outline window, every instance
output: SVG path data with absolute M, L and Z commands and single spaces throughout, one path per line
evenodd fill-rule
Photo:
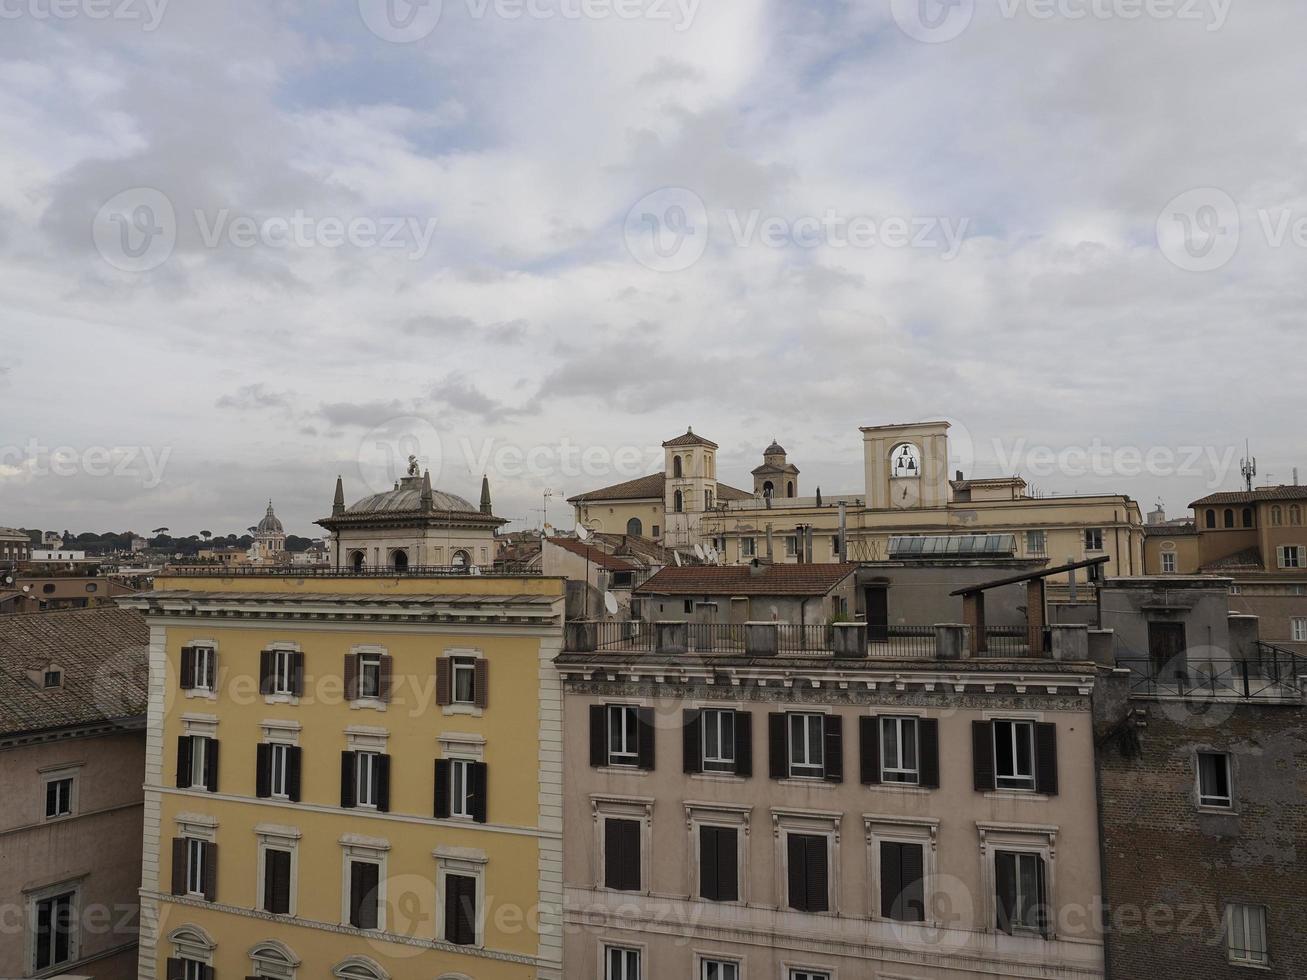
M 731 710 L 710 709 L 704 711 L 701 716 L 702 732 L 702 767 L 704 772 L 733 773 L 735 769 L 735 712 Z
M 1244 529 L 1254 528 L 1254 511 L 1250 508 L 1244 508 L 1242 511 L 1242 525 Z
M 1280 558 L 1280 567 L 1288 569 L 1290 568 L 1294 569 L 1303 568 L 1307 563 L 1304 559 L 1304 551 L 1307 550 L 1300 546 L 1283 546 L 1279 548 Z
M 353 859 L 349 863 L 349 925 L 359 929 L 379 929 L 380 895 L 380 864 L 374 861 Z
M 468 875 L 445 874 L 445 910 L 444 937 L 446 941 L 456 945 L 472 946 L 477 944 L 477 879 Z
M 1283 512 L 1281 507 L 1277 505 L 1271 508 L 1270 515 L 1270 521 L 1273 526 L 1281 526 L 1283 523 Z
M 290 907 L 292 864 L 292 852 L 285 849 L 268 847 L 263 850 L 263 867 L 262 910 L 274 914 L 290 914 Z
M 809 970 L 791 970 L 789 974 L 789 980 L 831 980 L 830 974 L 825 972 L 816 972 Z
M 711 489 L 706 489 L 704 492 L 704 510 L 711 510 L 713 506 L 713 493 Z
M 1307 618 L 1296 618 L 1291 621 L 1291 635 L 1294 642 L 1307 642 Z
M 683 468 L 682 459 L 679 455 L 673 457 L 673 474 L 674 478 L 682 478 L 683 474 Z
M 703 959 L 701 963 L 700 980 L 739 980 L 739 966 L 738 962 L 713 959 Z
M 679 513 L 683 512 L 684 506 L 684 499 L 682 491 L 676 490 L 674 494 L 674 512 Z
M 291 695 L 295 693 L 295 651 L 278 649 L 270 651 L 270 673 L 267 691 L 272 694 L 283 695 Z
M 1161 555 L 1161 571 L 1166 574 L 1174 574 L 1177 570 L 1177 555 L 1172 552 L 1163 552 Z
M 1212 752 L 1197 752 L 1199 806 L 1228 809 L 1232 807 L 1231 776 L 1231 762 L 1229 754 Z
M 1207 509 L 1205 517 L 1205 524 L 1207 529 L 1215 529 L 1217 525 L 1216 513 L 1214 509 Z
M 617 766 L 638 766 L 638 712 L 635 706 L 621 705 L 608 707 L 609 734 L 608 747 L 608 765 Z
M 48 780 L 46 786 L 45 817 L 49 819 L 72 815 L 72 806 L 74 778 L 69 776 Z
M 788 908 L 809 912 L 826 912 L 830 909 L 829 897 L 828 838 L 823 835 L 789 833 L 786 839 Z
M 362 699 L 380 699 L 382 695 L 381 668 L 381 656 L 376 654 L 361 654 L 359 658 L 358 689 L 358 697 Z
M 477 662 L 476 658 L 466 657 L 452 657 L 453 703 L 472 704 L 476 703 L 476 672 Z
M 756 539 L 752 538 L 740 538 L 740 553 L 741 557 L 752 557 L 756 556 Z
M 1085 551 L 1103 551 L 1103 530 L 1094 528 L 1096 529 L 1085 529 Z
M 619 947 L 605 947 L 605 971 L 604 980 L 641 980 L 641 950 Z
M 204 646 L 184 647 L 182 652 L 181 685 L 183 689 L 211 692 L 215 690 L 216 653 L 213 648 Z
M 1035 789 L 1034 756 L 1034 723 L 1022 721 L 995 721 L 994 726 L 994 745 L 996 786 L 1000 789 Z
M 471 787 L 472 783 L 471 774 L 473 763 L 467 760 L 450 760 L 450 817 L 470 819 L 473 815 Z
M 653 539 L 659 539 L 661 532 L 660 526 L 655 524 L 651 529 Z
M 355 757 L 355 767 L 356 805 L 362 807 L 377 807 L 380 795 L 380 766 L 378 761 L 380 757 L 377 753 L 365 752 L 356 752 Z
M 825 774 L 824 769 L 824 739 L 823 726 L 824 716 L 816 714 L 789 714 L 788 718 L 789 732 L 789 776 L 801 778 L 823 778 Z
M 795 557 L 798 553 L 798 537 L 795 535 L 790 535 L 785 537 L 785 547 L 787 557 Z
M 74 920 L 73 912 L 75 893 L 70 891 L 38 900 L 35 904 L 33 954 L 33 970 L 41 971 L 75 959 L 73 938 Z
M 1266 913 L 1264 907 L 1251 905 L 1229 904 L 1226 909 L 1226 938 L 1230 963 L 1260 966 L 1268 965 L 1269 961 L 1266 930 Z
M 289 761 L 292 747 L 284 744 L 274 744 L 269 746 L 270 774 L 270 795 L 279 798 L 289 798 Z
M 1296 504 L 1289 507 L 1289 522 L 1291 526 L 1302 526 L 1302 511 L 1300 506 Z
M 997 851 L 995 857 L 997 929 L 1010 935 L 1023 934 L 1046 935 L 1048 921 L 1045 886 L 1045 860 L 1036 853 Z
M 342 753 L 341 776 L 341 806 L 345 808 L 364 807 L 374 808 L 381 812 L 389 812 L 390 786 L 390 757 L 381 751 L 385 741 L 381 738 L 354 735 L 347 732 L 347 739 L 352 748 Z
M 275 798 L 298 802 L 300 795 L 302 749 L 288 741 L 262 742 L 256 748 L 256 795 L 260 798 Z M 293 733 L 283 729 L 272 730 L 278 738 L 294 737 Z
M 739 828 L 699 825 L 699 897 L 710 901 L 725 902 L 739 902 Z
M 211 980 L 213 973 L 212 969 L 200 961 L 187 958 L 183 958 L 179 961 L 182 969 L 181 980 Z
M 60 687 L 62 683 L 62 672 L 57 669 L 51 669 L 44 672 L 43 685 L 46 689 Z
M 1035 556 L 1042 556 L 1046 554 L 1047 543 L 1046 542 L 1046 532 L 1042 530 L 1034 531 L 1026 531 L 1026 550 L 1028 555 Z
M 880 915 L 884 918 L 910 922 L 924 922 L 924 847 L 918 843 L 883 840 L 879 842 Z
M 920 780 L 918 760 L 917 718 L 885 717 L 880 719 L 881 733 L 881 778 L 883 782 L 917 784 Z
M 185 842 L 185 894 L 202 897 L 206 895 L 205 883 L 207 871 L 208 845 L 206 841 L 194 838 L 188 838 Z
M 694 613 L 695 609 L 695 604 L 694 600 L 683 600 L 683 610 L 686 615 L 690 615 Z
M 627 536 L 642 537 L 643 528 L 642 521 L 638 518 L 632 518 L 627 521 L 626 532 Z
M 612 890 L 636 892 L 641 891 L 641 839 L 642 829 L 641 822 L 637 820 L 606 818 L 604 822 L 604 887 Z
M 210 792 L 217 792 L 218 753 L 219 745 L 217 739 L 196 735 L 183 735 L 178 738 L 177 782 L 178 788 L 204 789 Z
M 618 766 L 654 770 L 654 751 L 655 747 L 652 709 L 630 705 L 591 705 L 590 710 L 590 764 L 594 767 Z
M 1223 513 L 1223 527 L 1227 529 L 1231 529 L 1235 527 L 1235 516 L 1232 508 L 1226 508 Z

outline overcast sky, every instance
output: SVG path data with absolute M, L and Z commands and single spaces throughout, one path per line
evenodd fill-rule
M 862 493 L 860 426 L 941 417 L 954 421 L 956 466 L 981 477 L 1020 472 L 1044 492 L 1120 491 L 1177 513 L 1207 490 L 1236 487 L 1244 437 L 1252 439 L 1263 481 L 1286 482 L 1303 466 L 1307 174 L 1304 168 L 1307 8 L 1300 0 L 979 0 L 828 0 L 494 0 L 293 2 L 281 0 L 4 0 L 0 5 L 0 406 L 0 526 L 242 532 L 273 498 L 290 532 L 312 534 L 341 473 L 351 500 L 394 479 L 392 460 L 417 451 L 441 488 L 476 499 L 481 472 L 490 473 L 498 514 L 537 526 L 546 488 L 572 494 L 661 468 L 658 444 L 691 426 L 720 443 L 719 478 L 744 487 L 764 445 L 778 437 L 802 471 L 802 491 Z

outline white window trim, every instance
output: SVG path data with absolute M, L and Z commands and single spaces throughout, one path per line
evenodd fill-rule
M 705 775 L 739 778 L 736 773 L 739 761 L 736 753 L 738 717 L 742 712 L 734 706 L 707 705 L 698 709 L 700 713 L 699 751 Z M 721 713 L 729 712 L 732 716 L 732 737 L 729 749 L 731 757 L 728 761 L 732 768 L 728 770 L 706 768 L 709 762 L 707 755 L 707 733 L 708 729 L 706 716 L 708 712 Z
M 275 653 L 281 653 L 295 654 L 303 652 L 300 644 L 287 641 L 276 641 L 263 648 L 274 653 L 274 677 L 275 675 Z M 300 697 L 292 693 L 275 692 L 263 695 L 264 703 L 269 704 L 289 704 L 296 705 L 300 703 Z M 290 665 L 291 675 L 290 679 L 293 685 L 293 678 L 294 662 L 292 657 Z
M 688 894 L 692 901 L 709 902 L 699 896 L 701 861 L 701 826 L 737 829 L 737 868 L 738 898 L 734 901 L 711 901 L 711 905 L 730 905 L 747 906 L 750 896 L 748 850 L 751 828 L 752 806 L 710 802 L 685 801 L 684 805 L 689 842 Z
M 1307 642 L 1307 618 L 1293 617 L 1290 622 L 1291 634 L 1291 638 L 1292 642 Z
M 615 772 L 626 773 L 645 772 L 639 768 L 639 708 L 644 706 L 636 702 L 620 701 L 618 702 L 603 702 L 604 716 L 605 770 Z M 610 713 L 613 708 L 631 709 L 636 712 L 636 746 L 635 761 L 629 764 L 612 762 L 612 756 Z
M 1254 902 L 1227 902 L 1224 909 L 1223 936 L 1227 954 L 1227 961 L 1232 965 L 1245 968 L 1266 970 L 1270 968 L 1269 933 L 1265 906 Z M 1257 908 L 1262 911 L 1261 921 L 1263 945 L 1266 952 L 1266 960 L 1253 960 L 1236 956 L 1233 947 L 1233 930 L 1232 915 L 1235 909 Z
M 71 892 L 72 896 L 71 925 L 69 939 L 69 958 L 42 970 L 42 974 L 48 974 L 75 963 L 81 958 L 82 885 L 86 875 L 80 875 L 62 881 L 23 893 L 27 914 L 27 925 L 25 929 L 24 974 L 31 975 L 30 971 L 35 971 L 37 907 L 40 902 Z
M 339 840 L 342 850 L 341 873 L 341 925 L 348 929 L 354 929 L 350 922 L 350 895 L 351 879 L 350 870 L 352 862 L 363 862 L 375 864 L 379 869 L 378 877 L 377 916 L 378 922 L 375 930 L 357 930 L 364 933 L 383 932 L 387 929 L 387 870 L 390 845 L 388 840 L 353 834 L 345 834 Z
M 450 694 L 451 704 L 440 706 L 442 716 L 463 716 L 479 718 L 483 716 L 484 710 L 473 703 L 453 703 L 454 685 L 454 671 L 453 658 L 460 658 L 482 660 L 486 658 L 483 650 L 475 648 L 459 648 L 448 648 L 441 653 L 441 658 L 450 658 Z
M 275 980 L 292 980 L 302 960 L 284 943 L 275 939 L 265 939 L 258 942 L 250 948 L 248 955 L 251 961 L 251 969 L 258 975 Z M 275 951 L 277 959 L 263 955 L 265 950 Z
M 445 930 L 446 922 L 446 874 L 452 874 L 474 878 L 476 882 L 476 918 L 474 924 L 475 940 L 472 947 L 458 945 L 458 949 L 485 948 L 486 894 L 485 876 L 489 856 L 482 850 L 447 846 L 436 847 L 432 854 L 437 863 L 437 936 L 440 941 L 450 942 Z
M 218 689 L 220 685 L 217 668 L 217 658 L 219 646 L 216 640 L 208 638 L 201 638 L 182 643 L 182 647 L 203 648 L 208 649 L 214 659 L 213 688 L 196 688 L 180 691 L 186 699 L 195 699 L 215 701 L 218 699 Z
M 298 901 L 298 848 L 302 832 L 295 827 L 266 824 L 260 824 L 255 827 L 258 850 L 255 899 L 257 908 L 261 911 L 267 912 L 264 906 L 265 856 L 268 849 L 286 850 L 290 852 L 290 888 L 288 913 L 278 913 L 292 918 L 297 915 Z
M 388 706 L 382 697 L 359 697 L 346 701 L 352 710 L 373 710 L 381 712 L 386 712 Z M 389 655 L 388 647 L 372 644 L 351 645 L 349 655 L 356 658 L 366 655 L 384 657 Z M 362 672 L 362 664 L 360 658 L 357 662 L 357 674 L 361 686 Z
M 982 869 L 982 899 L 984 932 L 997 933 L 997 877 L 995 867 L 995 851 L 1001 851 L 1037 854 L 1044 859 L 1046 879 L 1044 883 L 1048 909 L 1048 940 L 1057 939 L 1058 912 L 1059 906 L 1056 889 L 1056 844 L 1059 828 L 1051 825 L 1033 825 L 976 821 Z
M 41 777 L 40 811 L 43 822 L 50 823 L 71 819 L 79 815 L 79 799 L 80 773 L 85 763 L 78 762 L 54 767 L 49 767 L 38 770 Z M 69 814 L 47 815 L 46 806 L 50 783 L 71 778 L 72 782 L 69 795 Z
M 654 798 L 591 795 L 590 799 L 592 816 L 594 841 L 595 890 L 606 892 L 612 891 L 605 886 L 606 870 L 605 825 L 607 819 L 636 820 L 640 822 L 641 844 L 641 888 L 639 892 L 612 892 L 616 894 L 650 894 L 651 859 L 651 827 Z
M 210 738 L 218 738 L 218 731 L 219 719 L 216 715 L 189 713 L 182 715 L 182 735 Z
M 931 916 L 934 906 L 931 900 L 937 870 L 936 866 L 939 820 L 934 818 L 919 818 L 901 815 L 863 814 L 864 830 L 868 851 L 868 870 L 872 893 L 870 897 L 874 918 L 891 921 L 881 907 L 880 843 L 885 842 L 916 844 L 923 846 L 923 897 L 925 909 L 925 920 L 920 923 L 893 920 L 897 927 L 932 926 L 940 925 Z
M 842 812 L 780 808 L 772 808 L 770 812 L 772 821 L 775 846 L 775 856 L 777 909 L 790 912 L 787 899 L 788 879 L 788 835 L 792 833 L 827 837 L 828 883 L 828 911 L 807 914 L 838 917 L 840 913 L 840 849 Z
M 647 943 L 634 941 L 624 938 L 618 938 L 608 939 L 600 936 L 597 943 L 598 969 L 596 976 L 599 980 L 608 980 L 608 951 L 612 948 L 635 951 L 639 953 L 639 964 L 640 980 L 652 980 Z
M 216 943 L 205 930 L 195 925 L 186 924 L 169 933 L 167 938 L 173 947 L 173 955 L 178 958 L 183 958 L 209 966 L 212 966 Z
M 298 746 L 302 726 L 300 722 L 277 720 L 266 720 L 260 723 L 264 742 L 268 744 L 280 744 L 294 746 Z
M 797 973 L 803 973 L 823 975 L 832 980 L 838 980 L 836 968 L 828 966 L 818 966 L 808 963 L 782 961 L 781 968 L 781 980 L 792 980 Z
M 368 752 L 386 754 L 386 748 L 390 732 L 384 728 L 365 726 L 350 726 L 345 731 L 347 751 L 356 752 Z
M 217 819 L 204 814 L 190 813 L 178 813 L 174 819 L 178 830 L 177 836 L 199 839 L 211 843 L 216 843 L 217 833 L 219 825 Z
M 1194 769 L 1194 799 L 1199 812 L 1228 815 L 1237 813 L 1235 787 L 1235 775 L 1234 754 L 1224 750 L 1201 745 L 1194 748 L 1192 757 Z M 1231 801 L 1226 805 L 1203 802 L 1201 766 L 1200 756 L 1204 754 L 1223 756 L 1227 759 L 1227 782 Z
M 458 759 L 477 762 L 483 762 L 487 738 L 481 735 L 470 733 L 444 732 L 437 736 L 437 741 L 442 759 Z
M 705 973 L 705 965 L 710 962 L 735 965 L 737 980 L 745 980 L 745 961 L 739 955 L 705 950 L 694 950 L 694 957 L 695 970 L 693 980 L 703 980 Z
M 825 737 L 826 733 L 826 717 L 832 712 L 819 710 L 796 710 L 785 712 L 786 744 L 786 761 L 787 781 L 792 781 L 804 785 L 825 780 L 827 774 Z M 795 717 L 802 717 L 806 719 L 817 718 L 821 720 L 821 736 L 820 741 L 822 756 L 821 772 L 818 776 L 804 773 L 796 774 L 794 770 L 792 733 L 793 731 L 791 723 Z M 808 720 L 805 724 L 805 735 L 812 722 Z

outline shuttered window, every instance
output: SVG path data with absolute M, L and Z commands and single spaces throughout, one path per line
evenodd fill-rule
M 1056 725 L 1020 720 L 995 720 L 991 722 L 973 722 L 973 761 L 974 783 L 976 791 L 1006 790 L 1033 791 L 1048 795 L 1057 795 L 1059 791 L 1059 773 Z
M 882 917 L 901 921 L 916 922 L 924 921 L 924 850 L 922 844 L 894 841 L 881 841 L 879 847 L 880 891 L 880 913 Z
M 389 812 L 390 782 L 390 756 L 380 753 L 356 751 L 344 751 L 342 755 L 341 778 L 341 806 L 346 808 L 361 807 L 370 807 L 382 812 Z
M 997 851 L 994 858 L 995 864 L 997 927 L 1000 931 L 1010 934 L 1027 934 L 1046 935 L 1049 920 L 1046 895 L 1046 873 L 1044 859 L 1038 854 L 1022 852 Z
M 629 705 L 592 705 L 590 709 L 590 762 L 593 767 L 628 767 L 651 771 L 655 768 L 655 733 L 652 708 Z
M 263 910 L 275 914 L 288 914 L 290 910 L 291 872 L 291 851 L 276 848 L 266 848 L 264 855 Z
M 828 840 L 825 836 L 790 833 L 787 837 L 787 859 L 788 907 L 799 911 L 816 912 L 826 912 L 830 909 L 829 896 Z
M 380 868 L 377 863 L 367 861 L 351 860 L 349 870 L 350 892 L 349 899 L 350 925 L 362 929 L 378 929 L 380 897 L 379 892 Z
M 605 822 L 604 884 L 606 888 L 621 891 L 641 891 L 641 822 L 634 820 L 607 818 Z
M 466 946 L 477 945 L 477 878 L 469 876 L 454 874 L 445 874 L 445 940 L 451 943 Z
M 700 897 L 709 901 L 734 902 L 739 900 L 739 830 L 735 828 L 699 826 Z

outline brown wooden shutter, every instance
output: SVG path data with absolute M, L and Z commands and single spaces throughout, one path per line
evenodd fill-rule
M 436 759 L 435 768 L 434 816 L 439 819 L 446 819 L 451 816 L 452 808 L 451 797 L 452 793 L 451 764 L 450 760 Z
M 924 853 L 923 846 L 918 844 L 900 844 L 902 885 L 901 896 L 902 919 L 906 921 L 920 922 L 924 921 Z
M 607 713 L 604 705 L 591 705 L 589 710 L 590 718 L 590 766 L 597 768 L 604 767 L 608 764 L 606 718 Z
M 737 901 L 739 896 L 738 881 L 738 831 L 732 828 L 712 827 L 700 827 L 700 887 L 701 897 L 714 901 Z
M 474 702 L 476 706 L 483 709 L 488 706 L 488 661 L 482 656 L 475 661 L 474 690 Z
M 287 783 L 288 795 L 291 802 L 299 802 L 301 798 L 302 764 L 302 749 L 298 746 L 288 747 L 287 760 Z
M 700 828 L 699 852 L 700 868 L 700 897 L 712 901 L 720 901 L 718 870 L 719 863 L 717 828 L 704 826 Z
M 366 929 L 376 929 L 378 924 L 379 886 L 379 866 L 370 862 L 352 861 L 350 868 L 350 923 L 357 928 Z
M 301 651 L 297 651 L 292 654 L 292 691 L 296 697 L 302 697 L 304 693 L 305 654 Z
M 377 783 L 377 808 L 379 812 L 390 812 L 390 790 L 391 756 L 384 754 L 378 754 L 375 759 L 374 773 Z
M 987 721 L 973 721 L 972 727 L 974 788 L 978 793 L 995 790 L 995 776 L 993 734 L 992 723 Z
M 735 730 L 735 775 L 743 777 L 751 777 L 753 772 L 753 758 L 752 713 L 747 711 L 737 711 L 734 716 Z
M 291 859 L 290 852 L 278 849 L 267 849 L 264 856 L 265 879 L 264 886 L 264 910 L 274 914 L 288 914 L 290 909 L 290 881 Z
M 824 743 L 824 765 L 826 782 L 839 783 L 843 782 L 843 759 L 842 716 L 832 714 L 824 717 L 823 729 Z
M 488 768 L 485 763 L 477 762 L 470 765 L 471 801 L 471 811 L 474 821 L 483 824 L 487 822 L 488 808 Z
M 191 736 L 184 735 L 178 737 L 176 780 L 176 787 L 181 788 L 188 788 L 191 784 L 192 754 L 192 743 Z
M 880 730 L 880 718 L 863 716 L 859 718 L 860 782 L 864 785 L 876 785 L 881 783 Z
M 810 836 L 806 841 L 807 898 L 809 911 L 824 912 L 829 910 L 829 874 L 827 848 L 828 842 L 825 836 Z
M 190 646 L 186 646 L 181 649 L 180 662 L 180 689 L 185 690 L 191 690 L 195 688 L 195 649 Z
M 205 749 L 205 785 L 207 790 L 212 793 L 218 792 L 219 752 L 220 744 L 217 739 L 207 738 Z
M 996 852 L 995 857 L 996 889 L 996 909 L 997 915 L 996 928 L 1005 933 L 1012 934 L 1014 924 L 1013 919 L 1016 903 L 1016 856 L 1008 852 Z
M 349 751 L 344 751 L 341 755 L 341 808 L 352 808 L 356 806 L 355 791 L 355 775 L 356 753 Z
M 637 742 L 638 768 L 647 771 L 655 770 L 655 730 L 653 709 L 649 707 L 638 707 L 636 711 L 637 715 Z
M 200 980 L 215 980 L 215 970 L 213 967 L 206 965 L 201 965 L 200 970 L 201 975 Z
M 359 692 L 358 655 L 353 653 L 345 655 L 343 671 L 345 695 L 346 700 L 351 701 L 357 700 Z
M 880 882 L 880 915 L 885 918 L 900 918 L 902 887 L 902 845 L 892 841 L 881 841 L 880 846 L 879 862 Z
M 639 891 L 641 887 L 641 856 L 640 851 L 641 825 L 637 820 L 605 819 L 605 887 L 615 890 L 628 891 Z
M 216 886 L 218 867 L 218 847 L 216 843 L 205 842 L 203 846 L 204 857 L 203 876 L 203 885 L 204 895 L 207 901 L 212 902 L 216 901 Z
M 393 691 L 393 657 L 389 655 L 381 655 L 379 672 L 380 678 L 380 700 L 385 703 L 391 702 Z
M 1051 723 L 1040 723 L 1035 725 L 1035 764 L 1036 788 L 1039 793 L 1050 795 L 1059 795 L 1059 775 L 1057 753 L 1057 734 L 1056 725 Z
M 261 798 L 271 798 L 271 763 L 272 745 L 265 743 L 261 743 L 256 746 L 256 797 Z
M 178 958 L 168 958 L 166 962 L 166 976 L 167 980 L 185 980 L 185 962 Z
M 186 894 L 187 866 L 187 838 L 178 838 L 172 839 L 171 895 L 180 896 Z
M 785 780 L 789 775 L 788 749 L 786 728 L 787 718 L 784 713 L 769 713 L 769 770 L 770 778 L 774 780 Z
M 918 724 L 918 741 L 920 785 L 925 788 L 933 789 L 940 787 L 939 764 L 939 742 L 938 721 L 934 719 L 919 719 Z
M 265 696 L 271 694 L 273 690 L 274 658 L 275 656 L 272 650 L 261 650 L 260 655 L 260 693 Z
M 436 689 L 437 705 L 446 706 L 452 704 L 452 659 L 447 656 L 441 656 L 436 663 Z
M 683 772 L 689 774 L 696 774 L 703 772 L 702 753 L 702 711 L 697 709 L 685 709 L 683 713 Z
M 807 854 L 803 835 L 787 834 L 787 907 L 806 912 L 808 909 L 806 860 Z
M 445 879 L 445 940 L 456 945 L 474 945 L 476 941 L 476 879 L 470 876 L 448 874 Z

